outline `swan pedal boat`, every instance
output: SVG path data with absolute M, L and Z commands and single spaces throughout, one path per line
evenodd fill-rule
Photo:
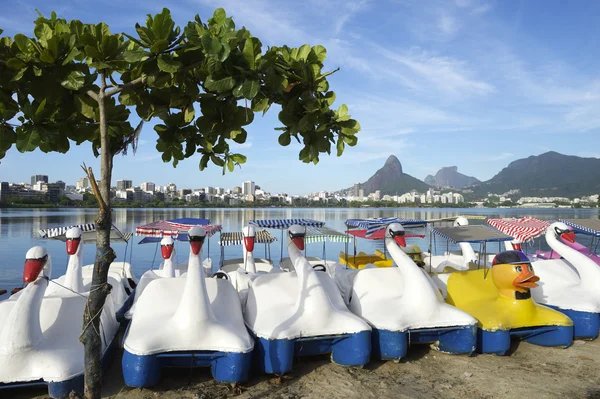
M 160 245 L 162 261 L 157 270 L 147 270 L 142 276 L 139 281 L 127 307 L 124 308 L 118 315 L 119 320 L 123 322 L 127 322 L 131 319 L 135 309 L 137 301 L 149 283 L 155 279 L 166 278 L 172 278 L 184 276 L 187 272 L 188 266 L 188 262 L 176 263 L 176 258 L 175 241 L 188 241 L 187 231 L 194 226 L 189 223 L 195 223 L 205 229 L 208 237 L 209 238 L 221 229 L 221 225 L 210 225 L 209 219 L 191 218 L 181 218 L 167 221 L 161 220 L 149 224 L 136 227 L 136 235 L 144 237 L 138 244 L 156 243 Z M 205 276 L 212 276 L 212 260 L 209 258 L 202 261 Z
M 67 398 L 72 391 L 83 394 L 84 349 L 79 340 L 83 316 L 89 292 L 82 278 L 81 264 L 72 260 L 78 258 L 82 245 L 75 239 L 81 232 L 77 228 L 67 231 L 67 248 L 70 258 L 67 274 L 56 280 L 50 280 L 52 269 L 51 258 L 45 248 L 37 246 L 32 248 L 27 252 L 23 280 L 29 285 L 0 304 L 0 390 L 25 386 L 47 386 L 49 396 L 55 398 Z M 119 324 L 116 318 L 114 296 L 108 294 L 100 318 L 100 335 L 102 344 L 104 364 L 112 353 Z M 53 283 L 58 281 L 67 283 L 66 289 Z
M 281 375 L 292 370 L 294 356 L 331 353 L 332 362 L 346 366 L 363 366 L 369 361 L 371 350 L 371 326 L 348 310 L 334 281 L 326 272 L 314 270 L 312 266 L 300 252 L 304 250 L 306 231 L 305 226 L 294 224 L 299 222 L 304 224 L 323 226 L 322 222 L 301 219 L 278 221 L 277 228 L 288 225 L 288 253 L 294 268 L 290 272 L 261 274 L 252 281 L 244 309 L 244 319 L 255 338 L 255 354 L 259 370 L 266 373 Z M 258 223 L 258 227 L 269 227 Z
M 600 237 L 600 219 L 559 219 L 558 221 L 564 223 L 575 230 L 576 234 L 582 234 L 592 236 L 592 241 L 589 248 L 576 241 L 571 242 L 570 240 L 561 238 L 562 243 L 579 252 L 587 256 L 600 266 L 600 257 L 592 250 L 595 238 Z M 536 251 L 536 257 L 540 259 L 559 259 L 562 257 L 557 251 L 551 250 L 553 251 Z
M 508 251 L 495 255 L 490 272 L 484 264 L 481 269 L 475 270 L 458 271 L 448 266 L 445 272 L 432 274 L 432 278 L 445 296 L 447 302 L 472 315 L 478 320 L 477 352 L 503 355 L 509 352 L 511 338 L 518 338 L 530 343 L 545 346 L 567 347 L 572 344 L 574 333 L 573 322 L 567 315 L 533 301 L 531 289 L 536 287 L 540 278 L 533 273 L 534 268 L 528 258 L 521 251 Z M 454 242 L 488 242 L 511 241 L 512 237 L 484 226 L 456 226 L 443 228 L 433 228 L 431 233 L 440 235 Z M 504 264 L 502 259 L 508 259 Z
M 406 245 L 404 227 L 398 223 L 391 223 L 385 230 L 385 246 L 391 257 L 389 261 L 394 263 L 394 267 L 377 267 L 373 265 L 366 265 L 359 269 L 352 269 L 339 264 L 335 270 L 334 278 L 350 310 L 368 322 L 372 328 L 372 349 L 375 358 L 398 360 L 405 356 L 410 344 L 418 344 L 431 343 L 433 348 L 443 352 L 455 354 L 471 354 L 476 348 L 476 328 L 477 320 L 465 312 L 445 303 L 433 281 L 413 260 L 402 248 Z
M 200 225 L 188 230 L 190 250 L 187 273 L 181 277 L 155 279 L 148 284 L 136 304 L 136 308 L 123 341 L 124 351 L 122 366 L 125 384 L 134 387 L 148 387 L 160 382 L 162 367 L 186 367 L 209 366 L 214 379 L 220 382 L 240 383 L 247 380 L 254 343 L 246 328 L 238 295 L 232 285 L 225 279 L 205 277 L 201 259 L 201 250 L 207 233 Z

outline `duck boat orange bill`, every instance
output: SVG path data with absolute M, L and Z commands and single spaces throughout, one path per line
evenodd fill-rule
M 537 286 L 538 279 L 528 257 L 520 251 L 508 251 L 497 254 L 493 261 L 491 271 L 486 268 L 487 261 L 484 257 L 479 264 L 480 270 L 457 271 L 450 273 L 437 273 L 434 280 L 446 294 L 446 301 L 474 316 L 478 322 L 478 333 L 477 352 L 484 353 L 506 354 L 510 347 L 510 338 L 519 338 L 531 343 L 546 346 L 568 347 L 573 343 L 573 321 L 564 314 L 536 303 L 531 296 L 531 289 Z M 486 244 L 491 241 L 496 242 L 510 241 L 514 238 L 485 226 L 467 226 L 432 228 L 432 233 L 440 235 L 455 243 L 480 243 L 482 248 L 480 254 L 485 253 Z
M 528 217 L 520 219 L 492 219 L 487 222 L 504 233 L 513 232 L 517 239 L 510 242 L 513 246 L 542 235 L 552 250 L 549 255 L 538 252 L 531 258 L 533 266 L 543 284 L 531 288 L 531 294 L 535 302 L 543 304 L 559 311 L 571 318 L 574 323 L 574 338 L 579 339 L 595 339 L 598 335 L 600 328 L 600 292 L 597 288 L 600 284 L 600 269 L 597 262 L 597 257 L 591 255 L 591 251 L 576 242 L 576 232 L 590 234 L 595 238 L 594 228 L 600 228 L 600 222 L 596 219 L 579 219 L 567 220 L 571 225 L 567 224 L 562 221 L 552 222 L 542 221 Z

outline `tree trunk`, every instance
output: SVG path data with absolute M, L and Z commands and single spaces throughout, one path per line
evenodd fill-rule
M 100 315 L 107 296 L 111 292 L 111 287 L 107 282 L 107 276 L 110 264 L 117 258 L 110 244 L 110 233 L 112 225 L 112 217 L 110 205 L 110 192 L 112 172 L 113 156 L 110 149 L 110 141 L 105 113 L 105 97 L 104 93 L 106 88 L 105 78 L 103 75 L 101 89 L 98 94 L 101 147 L 101 180 L 99 186 L 100 199 L 98 197 L 99 211 L 96 221 L 96 229 L 97 233 L 96 250 L 91 289 L 87 304 L 88 308 L 84 314 L 81 341 L 84 345 L 85 363 L 84 369 L 85 377 L 85 383 L 84 396 L 89 399 L 97 399 L 101 398 L 102 376 L 102 341 L 100 329 Z

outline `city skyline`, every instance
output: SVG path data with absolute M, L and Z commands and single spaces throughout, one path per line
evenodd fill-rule
M 299 144 L 283 147 L 277 145 L 277 108 L 262 117 L 257 113 L 255 123 L 248 127 L 248 141 L 231 149 L 247 155 L 249 161 L 242 168 L 222 176 L 220 168 L 212 166 L 200 174 L 197 158 L 184 161 L 175 169 L 161 161 L 154 147 L 156 138 L 152 122 L 144 125 L 137 156 L 115 157 L 114 180 L 128 178 L 139 181 L 172 181 L 183 186 L 230 186 L 249 179 L 259 180 L 274 191 L 302 194 L 314 191 L 344 189 L 371 176 L 391 153 L 402 161 L 405 172 L 422 180 L 443 166 L 458 165 L 461 173 L 486 181 L 511 161 L 551 150 L 584 157 L 598 157 L 600 121 L 596 112 L 600 105 L 600 60 L 593 55 L 599 28 L 594 17 L 600 13 L 600 3 L 492 2 L 476 0 L 432 1 L 419 5 L 410 2 L 355 0 L 308 1 L 305 7 L 297 8 L 293 3 L 270 0 L 249 0 L 241 6 L 233 0 L 224 0 L 218 4 L 208 0 L 191 3 L 153 3 L 134 1 L 115 4 L 99 13 L 99 6 L 73 7 L 58 1 L 25 0 L 17 3 L 10 17 L 0 15 L 0 25 L 8 36 L 20 33 L 31 35 L 31 21 L 36 18 L 35 7 L 47 16 L 54 8 L 60 17 L 81 19 L 85 22 L 107 21 L 113 31 L 132 32 L 135 22 L 144 22 L 145 14 L 158 12 L 164 6 L 171 7 L 175 20 L 181 27 L 197 12 L 205 21 L 217 6 L 223 6 L 234 18 L 238 26 L 244 25 L 267 46 L 285 43 L 291 46 L 323 44 L 328 50 L 327 69 L 343 68 L 331 77 L 331 85 L 337 95 L 336 105 L 347 103 L 351 114 L 363 125 L 357 148 L 347 148 L 343 158 L 322 156 L 318 166 L 302 164 L 298 159 Z M 40 170 L 73 181 L 80 177 L 82 161 L 99 171 L 99 162 L 93 157 L 89 143 L 72 147 L 68 154 L 20 153 L 13 148 L 0 163 L 0 181 L 25 181 Z

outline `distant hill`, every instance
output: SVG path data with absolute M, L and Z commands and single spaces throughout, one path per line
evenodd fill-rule
M 381 190 L 381 195 L 391 195 L 402 194 L 413 189 L 423 193 L 431 187 L 422 181 L 407 174 L 403 173 L 402 166 L 400 162 L 396 156 L 390 155 L 382 168 L 377 171 L 374 175 L 365 182 L 360 185 L 366 195 L 373 193 L 377 190 Z
M 520 196 L 561 196 L 570 198 L 600 193 L 600 158 L 587 158 L 565 155 L 552 151 L 543 154 L 513 161 L 490 180 L 471 187 L 475 194 L 482 194 L 487 192 L 499 194 L 506 192 L 512 189 L 520 189 Z
M 448 187 L 461 188 L 479 183 L 482 183 L 477 178 L 465 175 L 457 171 L 457 166 L 442 167 L 436 174 L 435 176 L 428 175 L 425 179 L 425 183 L 431 186 L 440 187 Z

